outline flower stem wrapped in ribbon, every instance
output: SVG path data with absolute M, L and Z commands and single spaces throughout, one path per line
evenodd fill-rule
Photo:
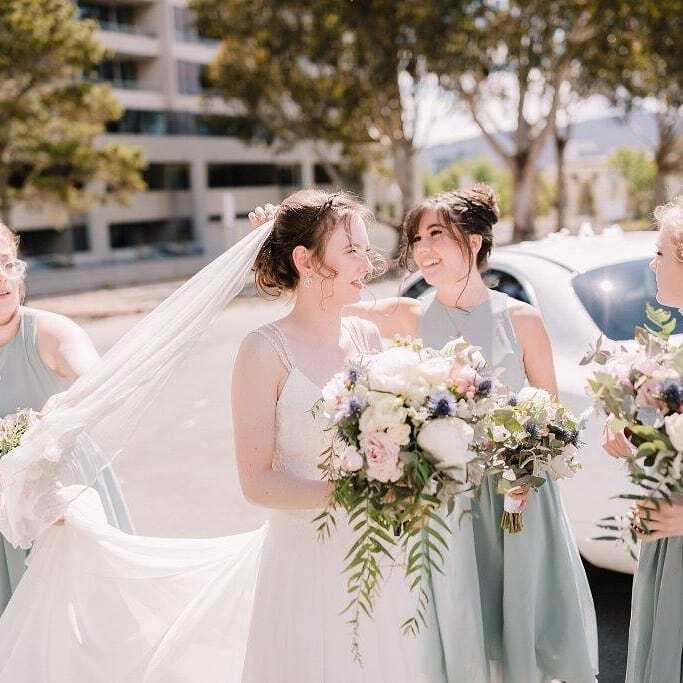
M 479 426 L 475 449 L 486 462 L 485 475 L 498 477 L 498 493 L 504 496 L 504 509 L 501 520 L 501 526 L 507 533 L 519 533 L 523 528 L 523 500 L 510 494 L 524 488 L 535 491 L 545 484 L 547 476 L 556 479 L 572 477 L 581 468 L 577 459 L 580 430 L 584 427 L 585 418 L 578 419 L 547 391 L 527 386 L 520 391 L 501 398 L 500 405 L 486 416 Z
M 675 327 L 675 320 L 668 311 L 647 306 L 646 315 L 650 324 L 636 329 L 635 348 L 623 346 L 613 350 L 603 348 L 601 339 L 583 360 L 582 364 L 594 363 L 600 366 L 589 379 L 587 391 L 601 411 L 608 416 L 608 428 L 615 433 L 623 431 L 633 450 L 625 458 L 631 483 L 638 487 L 637 493 L 626 493 L 617 497 L 634 503 L 626 516 L 604 518 L 598 526 L 610 532 L 595 540 L 615 540 L 624 543 L 635 559 L 639 534 L 649 534 L 648 513 L 640 512 L 650 507 L 659 508 L 663 502 L 671 502 L 672 495 L 683 492 L 683 345 L 674 345 L 669 338 Z
M 335 525 L 335 510 L 343 508 L 356 535 L 345 560 L 350 602 L 346 608 L 353 631 L 352 650 L 359 659 L 358 627 L 361 616 L 371 617 L 381 581 L 383 562 L 402 562 L 410 589 L 417 594 L 416 613 L 402 624 L 403 632 L 416 634 L 424 623 L 428 597 L 424 581 L 435 570 L 440 572 L 451 530 L 440 511 L 442 505 L 449 514 L 455 507 L 455 495 L 472 488 L 473 474 L 483 463 L 470 448 L 474 435 L 473 425 L 495 406 L 496 378 L 488 371 L 479 350 L 459 338 L 438 351 L 423 347 L 422 342 L 396 338 L 391 348 L 348 365 L 327 384 L 313 413 L 326 418 L 334 435 L 330 449 L 323 454 L 321 469 L 325 478 L 335 483 L 329 506 L 315 520 L 319 536 L 327 539 Z

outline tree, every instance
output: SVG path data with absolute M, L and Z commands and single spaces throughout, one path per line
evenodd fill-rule
M 411 0 L 331 0 L 320 4 L 295 0 L 192 0 L 191 6 L 197 13 L 200 29 L 222 40 L 220 53 L 210 72 L 216 88 L 226 100 L 241 103 L 268 137 L 286 145 L 301 141 L 318 141 L 340 146 L 343 154 L 358 170 L 389 158 L 401 194 L 402 216 L 414 205 L 420 186 L 415 163 L 423 132 L 428 125 L 424 91 L 434 85 L 427 70 L 425 54 L 434 47 L 440 16 L 433 3 L 418 3 Z
M 608 165 L 620 175 L 627 182 L 628 199 L 632 216 L 637 219 L 644 218 L 651 215 L 655 205 L 655 181 L 657 173 L 656 165 L 652 158 L 643 150 L 637 150 L 629 148 L 621 148 L 612 154 L 608 161 Z
M 600 0 L 543 0 L 498 2 L 490 1 L 468 4 L 463 12 L 455 10 L 459 27 L 444 38 L 448 44 L 448 57 L 430 66 L 439 73 L 442 85 L 457 94 L 491 146 L 509 168 L 513 177 L 513 206 L 514 240 L 534 238 L 536 165 L 538 158 L 554 127 L 563 83 L 574 78 L 587 47 L 598 34 L 617 38 L 621 14 L 612 8 L 617 3 Z M 513 130 L 506 134 L 496 122 L 494 114 L 501 109 L 515 119 Z M 562 181 L 557 185 L 562 192 Z
M 124 202 L 130 192 L 143 190 L 145 186 L 141 174 L 144 164 L 140 149 L 114 144 L 100 145 L 97 138 L 104 130 L 105 122 L 119 118 L 122 109 L 108 86 L 92 83 L 86 78 L 105 53 L 94 37 L 95 22 L 77 20 L 75 4 L 69 0 L 14 0 L 0 4 L 0 217 L 9 224 L 12 207 L 21 202 L 57 204 L 70 211 L 82 211 L 94 202 L 111 199 Z

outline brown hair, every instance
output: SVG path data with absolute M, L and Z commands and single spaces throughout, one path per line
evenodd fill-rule
M 401 266 L 410 270 L 416 270 L 416 265 L 413 259 L 413 245 L 423 214 L 428 211 L 435 211 L 467 259 L 471 263 L 473 255 L 468 236 L 476 234 L 482 236 L 482 244 L 476 256 L 477 267 L 481 269 L 485 264 L 493 246 L 493 225 L 498 221 L 499 211 L 495 194 L 488 185 L 478 184 L 466 189 L 443 192 L 423 200 L 407 214 L 402 227 L 402 239 L 400 261 Z
M 337 274 L 324 263 L 323 256 L 330 234 L 341 221 L 348 233 L 350 229 L 350 219 L 356 215 L 367 221 L 372 217 L 370 211 L 346 192 L 330 193 L 315 189 L 305 189 L 294 193 L 283 200 L 277 210 L 272 231 L 256 258 L 254 269 L 257 289 L 268 296 L 277 297 L 286 291 L 292 291 L 297 288 L 300 277 L 293 259 L 293 250 L 300 245 L 312 250 L 317 272 L 330 280 Z

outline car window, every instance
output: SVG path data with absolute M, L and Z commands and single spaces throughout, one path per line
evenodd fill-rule
M 523 286 L 515 277 L 503 271 L 496 269 L 490 269 L 483 273 L 483 279 L 487 286 L 494 290 L 502 292 L 518 300 L 530 303 L 530 298 Z M 421 276 L 403 292 L 403 296 L 414 298 L 418 298 L 426 292 L 432 288 Z
M 624 340 L 633 339 L 635 327 L 646 323 L 645 308 L 647 303 L 659 308 L 667 308 L 656 302 L 656 285 L 654 275 L 649 267 L 649 259 L 640 259 L 589 270 L 574 277 L 572 283 L 575 292 L 588 313 L 600 330 L 609 338 L 615 340 Z M 683 318 L 676 309 L 667 309 L 678 319 L 677 332 L 683 332 Z
M 506 294 L 513 298 L 527 303 L 531 303 L 529 295 L 522 284 L 515 277 L 508 273 L 497 269 L 489 269 L 483 275 L 484 282 L 492 289 Z

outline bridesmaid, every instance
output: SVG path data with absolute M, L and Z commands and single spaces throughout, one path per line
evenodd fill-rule
M 40 410 L 51 396 L 64 390 L 79 376 L 98 361 L 98 355 L 89 337 L 79 326 L 63 316 L 23 306 L 26 263 L 18 259 L 18 237 L 0 222 L 0 417 L 13 413 L 22 408 Z M 26 552 L 13 547 L 0 535 L 0 614 L 4 610 L 25 569 Z M 111 470 L 105 469 L 95 484 L 111 523 L 126 531 L 133 532 L 130 518 L 118 484 Z
M 663 504 L 658 511 L 654 509 L 649 511 L 651 534 L 643 536 L 633 589 L 626 683 L 683 683 L 683 496 L 677 496 L 671 505 Z M 658 207 L 654 213 L 660 230 L 656 255 L 650 265 L 656 276 L 657 299 L 661 304 L 683 309 L 683 196 L 670 204 Z M 620 457 L 628 453 L 631 447 L 623 433 L 613 434 L 606 430 L 603 446 L 611 456 Z
M 493 679 L 511 683 L 539 683 L 556 679 L 572 683 L 592 683 L 597 673 L 597 625 L 589 585 L 554 481 L 549 480 L 527 503 L 524 531 L 510 536 L 500 528 L 503 499 L 496 491 L 496 481 L 488 479 L 471 507 L 484 639 Z M 397 334 L 422 338 L 426 345 L 439 348 L 451 339 L 461 335 L 480 348 L 491 366 L 502 370 L 501 380 L 517 391 L 527 383 L 556 394 L 557 388 L 550 342 L 540 314 L 533 307 L 487 288 L 481 275 L 493 245 L 492 229 L 499 215 L 493 190 L 481 185 L 463 191 L 443 193 L 422 201 L 406 217 L 403 233 L 403 266 L 416 265 L 434 290 L 417 301 L 407 298 L 392 298 L 348 307 L 348 315 L 364 316 L 376 324 L 385 338 Z M 462 591 L 470 557 L 449 558 L 449 573 L 445 579 L 435 574 L 433 593 L 446 664 L 451 682 L 465 681 L 456 657 L 460 614 L 455 596 Z M 263 222 L 269 214 L 267 206 L 252 213 L 252 224 Z M 518 496 L 526 498 L 529 493 L 519 490 Z

